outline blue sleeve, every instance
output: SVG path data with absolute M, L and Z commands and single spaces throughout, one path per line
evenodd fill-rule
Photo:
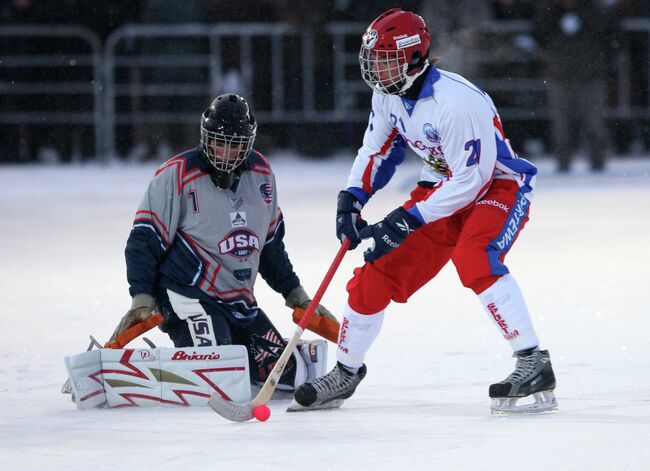
M 283 241 L 285 231 L 282 216 L 276 226 L 274 233 L 268 238 L 260 256 L 259 272 L 270 287 L 275 291 L 282 294 L 282 296 L 286 298 L 290 291 L 300 284 L 300 280 L 293 270 L 293 267 L 285 248 Z
M 127 278 L 129 285 L 129 291 L 132 296 L 142 293 L 150 294 L 155 297 L 159 265 L 165 252 L 161 239 L 152 225 L 138 225 L 136 221 L 127 241 L 125 252 L 127 271 Z

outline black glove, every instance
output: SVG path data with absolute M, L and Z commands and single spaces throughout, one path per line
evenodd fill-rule
M 406 238 L 409 234 L 419 228 L 422 224 L 416 217 L 409 213 L 404 208 L 400 207 L 390 213 L 381 221 L 377 223 L 366 227 L 359 234 L 361 239 L 366 239 L 372 237 L 374 240 L 374 247 L 367 249 L 364 253 L 364 261 L 369 262 L 374 261 L 398 247 Z
M 361 219 L 360 212 L 362 205 L 356 197 L 347 191 L 343 190 L 338 194 L 336 224 L 336 234 L 338 239 L 343 242 L 344 237 L 350 240 L 349 250 L 356 248 L 360 242 L 359 231 L 367 226 L 367 222 Z

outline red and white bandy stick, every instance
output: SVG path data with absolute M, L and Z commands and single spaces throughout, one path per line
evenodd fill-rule
M 254 416 L 253 411 L 254 407 L 268 402 L 276 388 L 283 372 L 302 334 L 319 304 L 321 299 L 330 283 L 342 260 L 349 246 L 349 239 L 344 239 L 331 265 L 293 335 L 262 387 L 254 399 L 243 404 L 238 404 L 226 400 L 217 392 L 213 392 L 207 404 L 216 412 L 223 417 L 234 422 L 241 422 L 251 420 Z

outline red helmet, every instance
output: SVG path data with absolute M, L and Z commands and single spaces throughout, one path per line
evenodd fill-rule
M 384 94 L 394 94 L 401 95 L 410 87 L 414 80 L 425 68 L 428 63 L 428 55 L 430 43 L 430 36 L 426 24 L 421 16 L 398 8 L 394 8 L 385 12 L 371 23 L 362 37 L 362 43 L 359 55 L 361 70 L 363 79 L 372 89 Z

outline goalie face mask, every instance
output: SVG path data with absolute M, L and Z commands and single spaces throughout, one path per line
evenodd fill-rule
M 201 125 L 201 146 L 204 156 L 213 169 L 212 180 L 218 188 L 227 188 L 231 186 L 237 171 L 246 160 L 252 150 L 254 141 L 256 136 L 257 124 L 248 104 L 244 98 L 235 94 L 225 94 L 216 98 L 202 116 Z

